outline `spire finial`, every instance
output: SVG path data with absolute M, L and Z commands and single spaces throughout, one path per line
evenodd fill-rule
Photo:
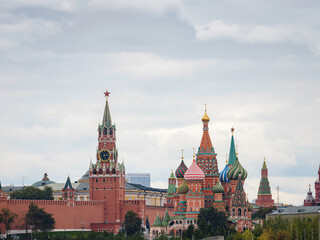
M 202 118 L 202 121 L 205 122 L 209 122 L 210 120 L 209 116 L 207 114 L 207 110 L 206 105 L 208 104 L 205 104 L 205 113 Z
M 193 146 L 193 161 L 195 161 L 195 148 Z
M 205 114 L 207 110 L 206 108 L 207 104 L 205 104 Z
M 235 130 L 233 126 L 230 130 L 231 130 L 232 135 L 233 137 L 234 130 Z
M 226 166 L 228 163 L 228 154 L 226 154 Z
M 181 159 L 183 160 L 184 157 L 183 156 L 184 149 L 181 149 L 181 153 L 182 153 Z
M 311 184 L 309 184 L 309 189 L 311 189 Z
M 105 98 L 106 96 L 106 101 L 108 101 L 108 98 L 111 92 L 107 92 L 109 91 L 107 89 L 105 93 L 104 91 Z
M 238 145 L 236 145 L 236 156 L 238 159 Z

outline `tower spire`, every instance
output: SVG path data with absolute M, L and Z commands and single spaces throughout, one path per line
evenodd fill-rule
M 106 102 L 103 118 L 102 125 L 109 127 L 112 125 L 111 116 L 108 103 L 108 99 L 110 94 L 111 93 L 107 91 L 105 92 L 104 93 L 104 94 L 106 98 Z
M 229 155 L 228 165 L 233 165 L 235 162 L 237 157 L 236 154 L 236 150 L 234 141 L 234 137 L 233 134 L 235 129 L 232 126 L 231 131 L 232 135 L 231 137 L 231 141 Z
M 207 113 L 206 104 L 205 106 L 205 113 L 203 117 L 202 116 L 203 128 L 203 135 L 201 140 L 199 152 L 208 153 L 214 153 L 214 152 L 211 140 L 209 134 L 208 130 L 208 126 L 210 119 Z

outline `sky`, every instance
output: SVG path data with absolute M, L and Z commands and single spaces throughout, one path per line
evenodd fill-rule
M 103 92 L 107 90 L 111 92 L 109 100 L 112 120 L 116 125 L 119 159 L 124 161 L 127 172 L 150 172 L 152 186 L 166 188 L 169 174 L 179 166 L 183 148 L 186 165 L 190 167 L 192 160 L 192 148 L 199 146 L 202 134 L 202 119 L 205 103 L 210 118 L 209 131 L 218 159 L 219 172 L 224 168 L 231 141 L 230 127 L 235 127 L 234 137 L 238 148 L 240 162 L 249 174 L 244 186 L 250 201 L 257 197 L 262 164 L 265 156 L 269 172 L 269 177 L 273 198 L 277 201 L 276 186 L 280 187 L 279 196 L 280 202 L 297 205 L 302 204 L 310 183 L 313 193 L 319 167 L 320 131 L 319 123 L 320 117 L 320 2 L 316 0 L 215 0 L 184 1 L 180 0 L 73 0 L 0 0 L 0 180 L 3 186 L 31 184 L 42 179 L 44 172 L 55 182 L 64 182 L 69 174 L 72 181 L 78 180 L 88 170 L 90 158 L 94 158 L 97 145 L 97 128 L 102 119 L 105 102 Z

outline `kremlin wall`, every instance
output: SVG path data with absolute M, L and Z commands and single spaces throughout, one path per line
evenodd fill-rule
M 219 173 L 215 149 L 210 139 L 209 128 L 210 119 L 205 110 L 204 116 L 202 117 L 203 129 L 202 139 L 198 148 L 194 150 L 193 163 L 187 168 L 182 155 L 180 166 L 176 166 L 176 171 L 171 173 L 168 179 L 168 190 L 147 187 L 137 184 L 130 184 L 125 181 L 125 165 L 118 161 L 118 151 L 116 143 L 116 126 L 112 124 L 108 98 L 109 92 L 105 92 L 106 102 L 102 122 L 98 128 L 98 144 L 95 162 L 90 161 L 89 168 L 81 179 L 72 184 L 69 176 L 64 184 L 51 182 L 46 174 L 42 180 L 33 185 L 41 189 L 45 185 L 53 188 L 54 200 L 21 200 L 9 199 L 9 192 L 15 189 L 0 188 L 0 209 L 7 208 L 18 215 L 18 218 L 10 228 L 14 230 L 25 230 L 24 218 L 30 203 L 36 203 L 39 207 L 52 214 L 56 223 L 55 230 L 83 230 L 104 231 L 118 233 L 127 211 L 131 210 L 137 213 L 144 225 L 148 218 L 151 227 L 150 232 L 150 238 L 158 237 L 161 232 L 179 234 L 191 224 L 197 225 L 197 218 L 201 208 L 212 206 L 218 210 L 225 212 L 228 218 L 228 225 L 233 226 L 239 231 L 254 228 L 252 217 L 253 210 L 259 207 L 270 207 L 274 206 L 268 179 L 268 171 L 265 159 L 262 165 L 261 172 L 261 177 L 257 199 L 255 205 L 249 203 L 243 186 L 248 175 L 239 158 L 235 147 L 234 128 L 231 128 L 231 139 L 229 155 L 223 170 Z M 319 178 L 315 184 L 316 196 L 314 200 L 310 188 L 304 206 L 314 206 L 320 204 L 320 166 L 318 172 Z M 5 231 L 3 224 L 0 230 Z

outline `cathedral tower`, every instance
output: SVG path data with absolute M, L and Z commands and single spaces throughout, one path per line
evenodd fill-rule
M 218 180 L 219 176 L 217 161 L 216 157 L 217 155 L 212 144 L 209 133 L 209 129 L 208 127 L 210 119 L 205 108 L 205 113 L 202 118 L 203 126 L 203 133 L 200 145 L 198 149 L 198 153 L 196 155 L 196 162 L 197 164 L 205 174 L 205 179 L 203 189 L 204 193 L 206 197 L 205 202 L 206 207 L 212 206 L 208 203 L 213 200 L 213 194 L 212 189 L 216 184 Z
M 261 171 L 261 177 L 258 195 L 258 199 L 256 200 L 256 204 L 260 207 L 270 207 L 274 206 L 274 200 L 272 199 L 272 195 L 270 189 L 268 178 L 268 167 L 267 169 L 265 158 L 263 164 Z
M 98 128 L 98 146 L 96 156 L 96 163 L 94 164 L 90 163 L 89 173 L 90 195 L 90 200 L 104 200 L 106 205 L 104 211 L 105 223 L 120 223 L 123 216 L 121 216 L 122 210 L 122 203 L 125 198 L 125 170 L 124 165 L 118 162 L 118 152 L 116 148 L 116 127 L 112 124 L 108 101 L 108 99 L 110 92 L 106 91 L 105 93 L 106 101 L 102 124 Z
M 318 178 L 315 182 L 315 201 L 317 205 L 320 205 L 320 164 L 319 166 L 318 174 Z

